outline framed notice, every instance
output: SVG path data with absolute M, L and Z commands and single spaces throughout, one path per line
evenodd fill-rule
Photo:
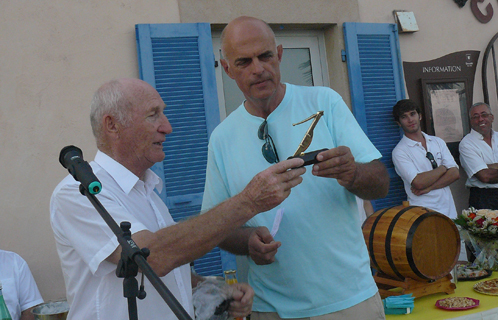
M 469 102 L 467 81 L 464 79 L 422 80 L 422 87 L 424 102 L 425 123 L 427 133 L 441 138 L 447 143 L 459 142 L 470 130 L 469 122 L 467 100 Z

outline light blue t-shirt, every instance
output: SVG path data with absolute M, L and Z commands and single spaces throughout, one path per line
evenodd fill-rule
M 318 177 L 311 175 L 311 167 L 307 167 L 307 171 L 303 176 L 303 182 L 292 190 L 290 195 L 280 206 L 256 216 L 248 222 L 247 226 L 265 226 L 271 231 L 277 209 L 284 208 L 284 214 L 275 240 L 283 243 L 276 255 L 276 261 L 270 265 L 258 266 L 249 258 L 248 280 L 255 291 L 253 310 L 263 312 L 277 312 L 282 318 L 297 318 L 321 315 L 351 307 L 373 296 L 378 290 L 371 274 L 368 253 L 361 230 L 355 196 L 339 185 L 336 179 Z M 295 126 L 291 126 L 320 111 L 325 111 L 315 128 L 312 142 L 306 152 L 340 146 L 349 146 L 357 162 L 365 163 L 382 157 L 365 135 L 341 97 L 333 89 L 322 87 L 304 87 L 286 84 L 286 92 L 282 102 L 267 118 L 269 132 L 275 144 L 280 160 L 286 159 L 294 154 L 310 125 L 311 121 Z M 264 119 L 250 115 L 242 104 L 213 131 L 209 144 L 206 182 L 202 212 L 239 193 L 256 174 L 271 166 L 262 155 L 261 149 L 264 142 L 258 138 L 257 131 Z

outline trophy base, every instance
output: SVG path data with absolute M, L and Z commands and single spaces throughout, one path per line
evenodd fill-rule
M 322 152 L 327 150 L 329 150 L 325 148 L 323 149 L 318 150 L 311 152 L 306 153 L 296 156 L 292 156 L 287 159 L 299 158 L 303 159 L 305 161 L 303 165 L 299 167 L 310 165 L 313 164 L 320 162 L 316 159 L 316 157 L 317 155 Z

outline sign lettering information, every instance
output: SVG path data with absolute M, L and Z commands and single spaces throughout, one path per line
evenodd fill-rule
M 461 72 L 462 70 L 461 66 L 429 66 L 427 67 L 423 67 L 422 70 L 423 73 L 435 73 L 439 72 L 446 73 L 457 72 Z

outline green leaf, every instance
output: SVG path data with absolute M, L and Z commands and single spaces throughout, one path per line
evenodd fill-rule
M 462 226 L 464 228 L 468 228 L 467 221 L 462 215 L 460 215 L 455 219 L 452 220 L 456 223 L 455 224 Z

